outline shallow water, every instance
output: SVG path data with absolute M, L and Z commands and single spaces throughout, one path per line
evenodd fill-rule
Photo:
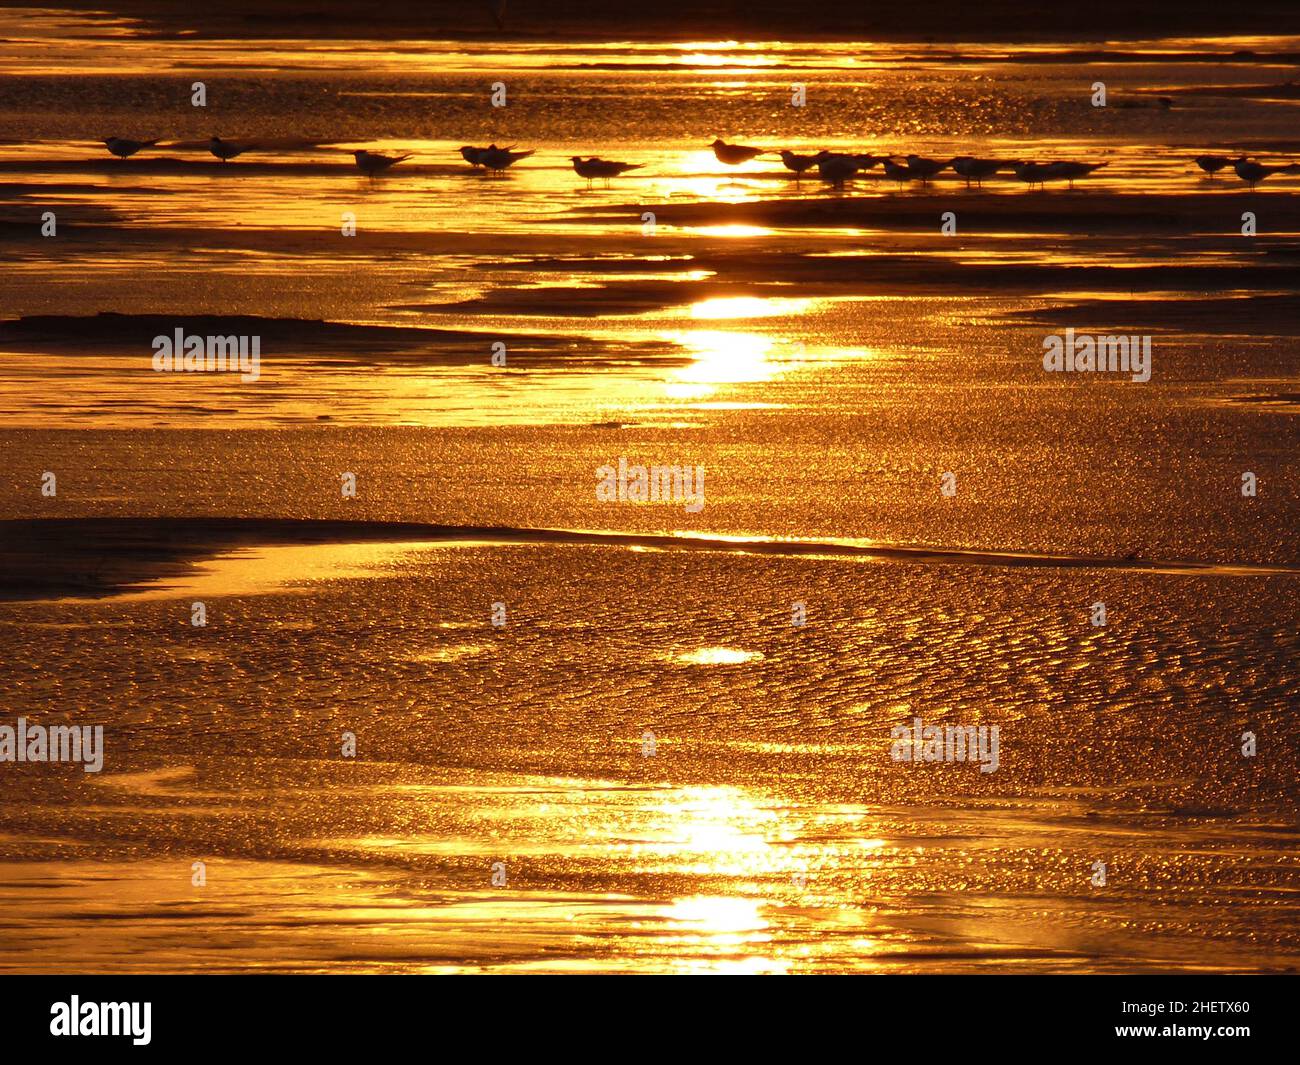
M 132 968 L 438 971 L 445 968 L 727 971 L 1220 970 L 1291 968 L 1296 964 L 1294 746 L 1284 739 L 1296 694 L 1294 607 L 1256 577 L 1238 606 L 1206 620 L 1199 604 L 1227 599 L 1220 578 L 1129 578 L 1125 595 L 1142 603 L 1142 617 L 1090 633 L 1055 604 L 1093 595 L 1097 575 L 986 569 L 973 580 L 954 567 L 596 548 L 460 545 L 321 549 L 348 578 L 310 578 L 324 568 L 253 553 L 148 598 L 6 607 L 8 670 L 30 697 L 32 716 L 107 722 L 108 768 L 99 776 L 71 767 L 13 767 L 24 801 L 7 806 L 5 854 L 3 885 L 15 915 L 3 934 L 10 968 Z M 1001 725 L 1002 762 L 994 774 L 969 765 L 911 765 L 890 760 L 890 726 L 913 719 Z M 1282 746 L 1252 765 L 1220 740 L 1248 726 Z M 202 594 L 210 612 L 206 630 L 188 626 L 189 601 Z M 270 562 L 296 594 L 255 586 Z M 790 626 L 788 601 L 808 602 L 808 627 Z M 489 597 L 510 605 L 505 627 L 491 626 Z M 357 736 L 357 761 L 339 756 L 345 732 Z M 1090 885 L 1096 860 L 1109 867 L 1105 890 Z M 193 861 L 205 861 L 206 885 L 191 886 Z
M 1294 197 L 1300 177 L 1280 177 L 1250 197 L 1233 177 L 1202 178 L 1189 156 L 1234 145 L 1272 159 L 1295 149 L 1292 101 L 1176 94 L 1188 86 L 1276 84 L 1295 77 L 1295 39 L 1139 42 L 1085 65 L 1049 47 L 544 45 L 499 51 L 448 42 L 332 43 L 144 40 L 131 25 L 0 13 L 0 232 L 5 317 L 53 315 L 41 328 L 0 327 L 0 518 L 195 516 L 330 518 L 403 521 L 522 531 L 421 543 L 273 544 L 195 549 L 200 565 L 102 600 L 0 602 L 5 718 L 104 724 L 106 767 L 0 765 L 0 965 L 11 971 L 1275 971 L 1297 967 L 1296 504 Z M 785 175 L 773 157 L 724 174 L 706 145 L 714 135 L 766 145 L 1109 160 L 1079 191 L 1028 192 L 1005 177 L 969 194 L 950 175 L 902 193 L 871 177 L 841 193 Z M 152 318 L 73 322 L 106 311 L 130 316 L 263 315 L 262 379 L 151 371 Z M 1151 381 L 1043 374 L 1042 339 L 1065 328 L 1154 333 Z M 619 459 L 707 468 L 705 507 L 600 503 L 594 470 Z M 913 721 L 1000 727 L 999 769 L 893 761 L 890 728 Z M 496 140 L 538 150 L 498 180 L 461 164 L 455 146 Z M 591 190 L 567 166 L 575 150 L 644 162 L 645 171 Z M 382 180 L 361 179 L 342 152 L 361 145 L 417 152 Z M 182 142 L 118 164 L 92 141 L 110 133 Z M 200 145 L 212 131 L 268 145 L 222 167 Z M 328 331 L 317 321 L 441 332 Z M 1262 219 L 1253 241 L 1237 231 L 1246 205 Z M 536 530 L 611 531 L 602 544 Z M 59 215 L 58 238 L 35 235 L 44 209 Z M 191 79 L 207 81 L 209 108 L 189 106 Z M 496 79 L 508 82 L 510 106 L 487 106 Z M 808 107 L 789 106 L 792 83 L 808 85 Z M 357 498 L 341 497 L 341 473 L 357 473 Z M 1240 495 L 1245 470 L 1259 475 L 1258 497 Z M 1087 103 L 1102 78 L 1116 106 Z

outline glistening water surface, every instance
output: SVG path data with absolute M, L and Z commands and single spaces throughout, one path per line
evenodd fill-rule
M 0 723 L 103 725 L 104 767 L 0 761 L 0 967 L 7 971 L 1016 971 L 1295 971 L 1300 957 L 1297 858 L 1296 248 L 1298 174 L 1277 174 L 1252 193 L 1229 171 L 1208 179 L 1191 161 L 1202 150 L 1291 159 L 1295 102 L 1268 88 L 1295 79 L 1297 41 L 1287 38 L 1110 43 L 1086 61 L 1059 46 L 826 45 L 227 41 L 151 37 L 129 22 L 36 11 L 0 14 L 0 455 L 0 519 L 83 519 L 73 532 L 0 530 Z M 1075 188 L 1030 189 L 1006 172 L 969 191 L 952 173 L 898 189 L 876 168 L 839 190 L 789 173 L 773 153 L 731 169 L 707 147 L 715 135 L 759 147 L 1105 161 Z M 1152 337 L 1151 378 L 1043 372 L 1043 340 L 1066 329 Z M 153 371 L 151 340 L 174 329 L 261 337 L 260 377 Z M 703 505 L 601 501 L 598 469 L 620 461 L 704 468 Z M 900 761 L 894 728 L 923 724 L 998 729 L 997 763 Z M 536 151 L 497 178 L 464 164 L 457 147 L 494 142 Z M 645 164 L 604 187 L 573 174 L 574 153 Z M 371 182 L 350 161 L 360 147 L 414 155 Z M 348 534 L 286 533 L 272 518 L 355 520 Z M 123 161 L 98 144 L 109 135 L 162 141 Z M 226 165 L 206 153 L 212 133 L 250 146 Z M 240 518 L 237 531 L 164 522 L 196 516 Z M 133 519 L 116 541 L 89 518 Z M 429 536 L 394 534 L 396 521 L 432 523 Z

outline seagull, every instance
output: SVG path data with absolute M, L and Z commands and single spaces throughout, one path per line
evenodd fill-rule
M 249 150 L 250 146 L 222 140 L 215 135 L 210 138 L 209 149 L 211 153 L 224 163 Z
M 914 172 L 909 166 L 897 163 L 893 158 L 888 157 L 883 160 L 883 166 L 886 176 L 902 185 L 906 181 L 919 179 L 920 175 Z
M 1212 177 L 1220 170 L 1234 162 L 1230 157 L 1210 154 L 1195 156 L 1195 162 L 1204 172 Z
M 476 168 L 482 165 L 482 156 L 485 152 L 498 150 L 496 144 L 492 144 L 486 147 L 462 146 L 459 151 L 463 158 L 474 167 Z M 512 149 L 516 146 L 512 144 L 501 150 L 508 150 Z
M 397 156 L 389 156 L 364 150 L 358 150 L 353 152 L 354 157 L 357 167 L 370 178 L 390 168 L 396 164 L 412 157 L 410 153 Z
M 853 178 L 860 168 L 859 157 L 822 150 L 814 157 L 821 179 L 830 183 L 833 187 L 842 188 L 846 180 Z
M 730 165 L 740 165 L 765 152 L 764 149 L 740 145 L 728 144 L 720 138 L 714 141 L 711 146 L 719 162 Z
M 883 156 L 875 156 L 868 153 L 835 153 L 823 150 L 813 157 L 822 179 L 828 181 L 837 186 L 842 186 L 843 182 L 855 176 L 858 171 L 868 170 L 888 158 Z
M 818 156 L 800 155 L 788 150 L 781 150 L 780 155 L 786 168 L 794 173 L 797 180 L 805 172 L 818 163 Z
M 1013 169 L 1018 179 L 1029 184 L 1031 191 L 1034 184 L 1043 184 L 1046 177 L 1047 166 L 1034 162 L 1019 161 L 1012 164 Z
M 1002 161 L 965 156 L 953 158 L 951 164 L 953 169 L 957 174 L 965 179 L 968 189 L 973 179 L 978 186 L 982 186 L 982 180 L 995 174 L 1000 170 L 1012 165 Z
M 1300 170 L 1300 164 L 1294 164 L 1278 166 L 1265 166 L 1243 156 L 1234 161 L 1234 170 L 1238 177 L 1247 182 L 1252 191 L 1259 182 L 1276 173 L 1293 172 Z
M 156 145 L 159 140 L 140 141 L 115 137 L 109 137 L 102 142 L 112 154 L 120 158 L 125 159 L 135 154 L 144 148 Z
M 635 164 L 604 160 L 595 156 L 585 160 L 579 156 L 572 156 L 573 170 L 580 176 L 587 179 L 589 188 L 594 178 L 603 178 L 607 187 L 610 178 L 641 167 L 645 164 Z
M 1072 190 L 1074 180 L 1086 176 L 1108 164 L 1104 162 L 1094 164 L 1066 161 L 1048 163 L 1043 169 L 1044 176 L 1051 179 L 1064 178 L 1068 180 L 1069 186 Z
M 953 160 L 947 160 L 941 161 L 910 154 L 905 157 L 910 172 L 921 180 L 923 184 L 927 184 L 929 179 L 948 167 Z
M 859 153 L 848 157 L 854 160 L 859 169 L 864 170 L 869 170 L 884 160 L 887 156 L 876 156 L 869 153 Z
M 479 155 L 479 159 L 483 166 L 498 173 L 502 172 L 519 160 L 531 156 L 535 150 L 528 150 L 520 152 L 514 152 L 506 148 L 498 148 L 493 145 L 482 151 Z

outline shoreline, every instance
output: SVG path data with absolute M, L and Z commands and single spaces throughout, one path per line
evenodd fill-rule
M 1027 568 L 1112 569 L 1161 574 L 1199 576 L 1300 576 L 1300 566 L 1142 559 L 1133 554 L 1124 558 L 929 547 L 826 539 L 817 541 L 536 528 L 330 519 L 198 517 L 192 518 L 75 518 L 0 520 L 0 602 L 100 599 L 142 591 L 144 586 L 168 578 L 192 578 L 202 563 L 242 548 L 372 543 L 603 546 L 641 550 L 733 552 L 768 556 L 833 558 L 858 561 Z
M 1147 10 L 1119 0 L 1101 0 L 1089 6 L 1087 22 L 1073 8 L 1029 7 L 1011 0 L 992 0 L 977 7 L 954 3 L 916 10 L 905 6 L 843 11 L 804 9 L 773 0 L 727 2 L 704 9 L 686 0 L 668 0 L 647 11 L 589 0 L 511 0 L 468 7 L 453 0 L 428 0 L 422 3 L 395 2 L 363 11 L 337 0 L 309 4 L 300 0 L 230 0 L 219 13 L 176 9 L 164 0 L 116 0 L 89 2 L 66 0 L 51 11 L 73 12 L 85 18 L 137 20 L 151 35 L 203 39 L 218 36 L 251 40 L 303 36 L 301 27 L 310 26 L 309 39 L 438 37 L 449 40 L 507 42 L 596 39 L 642 41 L 756 40 L 821 41 L 844 40 L 930 42 L 1015 41 L 1093 42 L 1156 39 L 1169 30 L 1168 13 L 1159 9 Z M 1180 7 L 1180 37 L 1300 33 L 1300 9 L 1279 0 L 1264 0 L 1248 7 L 1228 10 L 1219 5 L 1191 2 Z M 22 0 L 4 0 L 2 7 L 30 9 Z

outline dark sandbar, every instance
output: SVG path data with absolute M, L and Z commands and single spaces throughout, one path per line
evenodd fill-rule
M 1253 564 L 1223 565 L 1195 562 L 1039 554 L 1013 551 L 981 551 L 899 545 L 773 540 L 738 541 L 734 539 L 497 526 L 448 526 L 428 523 L 250 518 L 197 517 L 193 518 L 99 518 L 0 520 L 0 599 L 102 598 L 131 590 L 151 581 L 192 574 L 198 563 L 234 549 L 261 546 L 390 542 L 465 542 L 511 544 L 589 545 L 680 551 L 696 550 L 786 556 L 813 556 L 899 562 L 1041 568 L 1102 568 L 1175 574 L 1259 576 L 1300 573 L 1300 569 Z

